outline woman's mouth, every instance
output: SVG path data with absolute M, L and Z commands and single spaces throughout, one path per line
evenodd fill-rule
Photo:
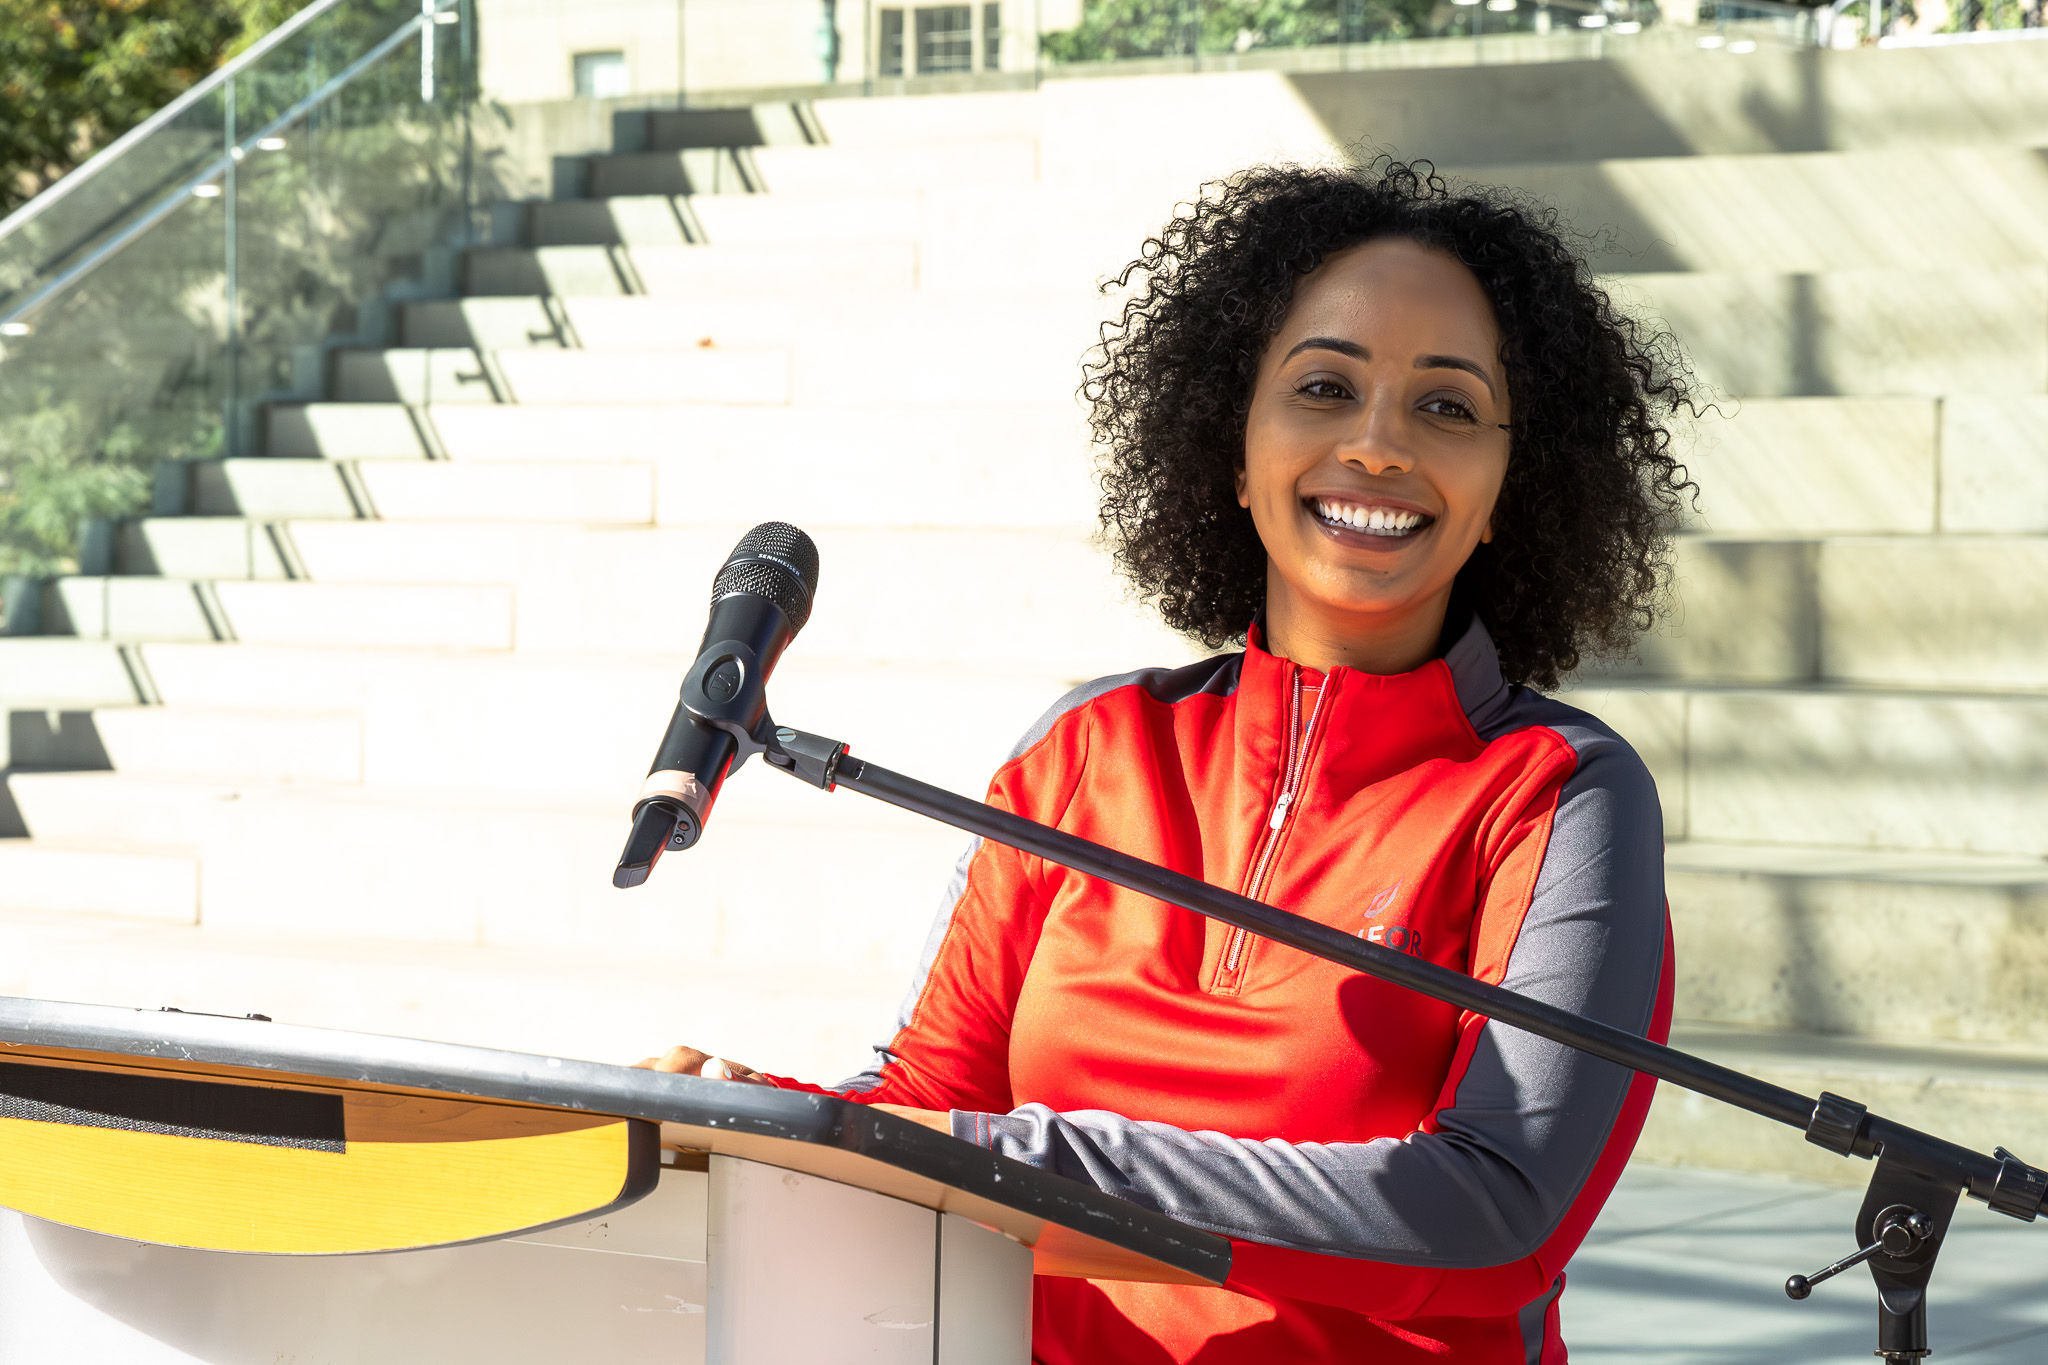
M 1327 497 L 1317 497 L 1304 500 L 1312 515 L 1326 527 L 1339 533 L 1348 533 L 1388 540 L 1400 540 L 1413 536 L 1433 523 L 1435 518 L 1412 510 L 1381 505 L 1368 505 Z

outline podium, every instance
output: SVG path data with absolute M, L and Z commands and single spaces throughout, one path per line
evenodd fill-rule
M 447 1362 L 766 1365 L 797 1361 L 1022 1365 L 1028 1361 L 1033 1273 L 1218 1285 L 1230 1271 L 1227 1240 L 890 1115 L 835 1098 L 565 1059 L 207 1015 L 0 998 L 0 1210 L 0 1307 L 0 1361 L 205 1365 L 443 1365 Z

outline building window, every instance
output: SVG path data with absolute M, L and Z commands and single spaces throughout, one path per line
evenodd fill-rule
M 903 9 L 885 9 L 878 12 L 879 33 L 878 38 L 878 74 L 882 76 L 905 76 L 905 30 Z
M 1001 23 L 1001 7 L 999 3 L 985 3 L 983 7 L 983 70 L 994 71 L 1000 69 L 1002 32 Z
M 629 94 L 628 70 L 624 54 L 618 51 L 576 53 L 572 59 L 574 88 L 576 96 L 592 98 L 612 98 Z
M 974 54 L 971 5 L 950 5 L 918 8 L 915 12 L 917 51 L 917 71 L 921 74 L 968 72 L 974 70 Z

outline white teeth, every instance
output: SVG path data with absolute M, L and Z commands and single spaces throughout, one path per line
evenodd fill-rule
M 1381 507 L 1367 507 L 1320 498 L 1315 501 L 1315 510 L 1323 519 L 1372 534 L 1400 536 L 1420 526 L 1426 517 L 1418 513 Z

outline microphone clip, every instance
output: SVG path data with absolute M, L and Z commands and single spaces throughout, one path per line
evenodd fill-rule
M 683 682 L 679 696 L 683 706 L 696 721 L 728 733 L 735 742 L 735 752 L 727 773 L 736 772 L 749 757 L 767 751 L 775 731 L 767 710 L 764 671 L 754 650 L 742 641 L 727 639 L 704 648 Z
M 828 792 L 834 790 L 841 759 L 846 755 L 847 745 L 842 742 L 786 727 L 773 730 L 773 743 L 766 751 L 765 762 Z

